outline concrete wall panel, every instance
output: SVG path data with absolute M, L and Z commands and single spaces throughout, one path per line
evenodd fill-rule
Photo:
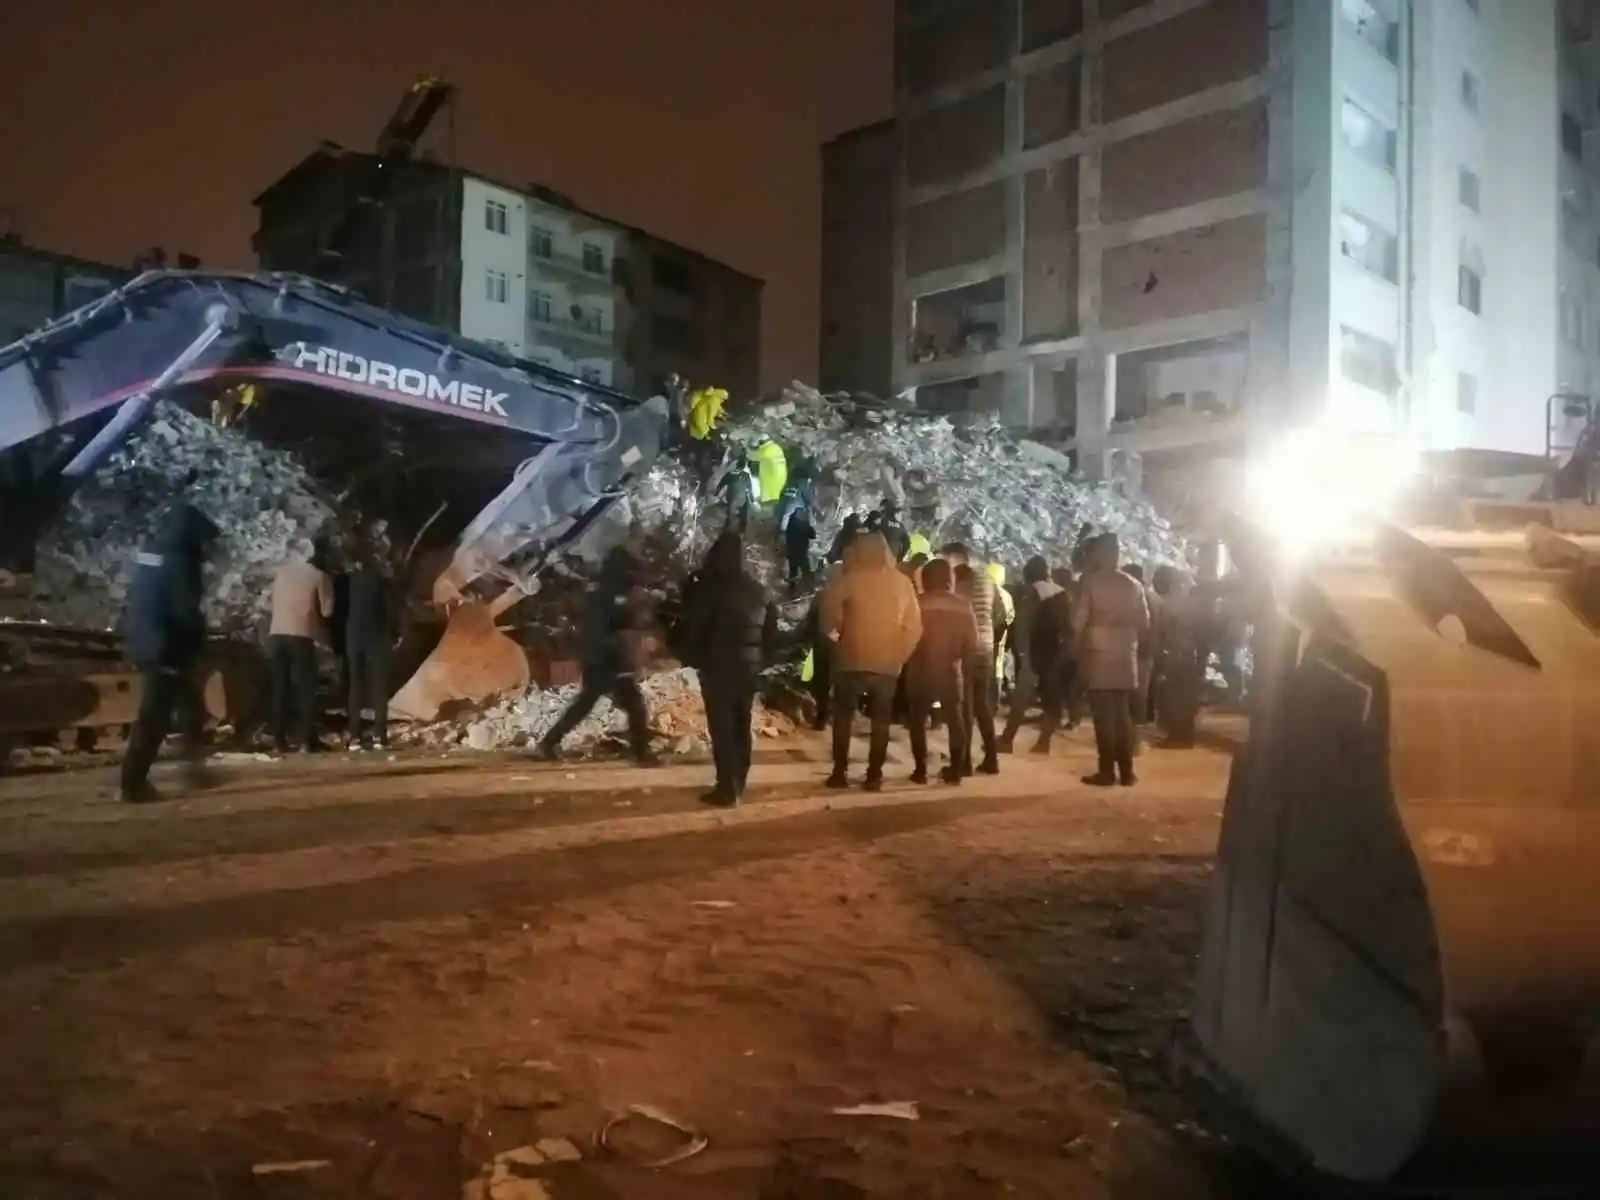
M 1023 82 L 1023 144 L 1025 149 L 1030 149 L 1067 137 L 1081 128 L 1081 61 L 1074 59 L 1047 70 L 1028 75 Z
M 1005 183 L 998 182 L 985 186 L 955 193 L 910 209 L 906 218 L 906 272 L 911 276 L 962 264 L 980 261 L 1001 253 L 1005 246 L 1006 226 Z
M 1034 341 L 1075 336 L 1079 330 L 1078 291 L 1078 161 L 1072 160 L 1028 175 L 1025 182 L 1025 232 L 1023 262 L 1023 340 Z
M 1104 223 L 1119 222 L 1265 186 L 1269 126 L 1264 102 L 1192 120 L 1107 146 L 1102 158 L 1101 211 Z
M 1266 222 L 1263 216 L 1252 216 L 1128 245 L 1109 251 L 1103 258 L 1102 325 L 1108 329 L 1122 328 L 1258 302 L 1265 289 Z
M 906 133 L 907 182 L 914 187 L 955 181 L 996 161 L 1003 154 L 1005 130 L 1005 88 L 997 87 L 926 113 L 909 121 Z
M 1205 89 L 1246 78 L 1265 69 L 1268 31 L 1267 0 L 1218 0 L 1109 43 L 1104 52 L 1103 117 L 1112 121 Z
M 1023 0 L 1021 14 L 1022 52 L 1027 53 L 1081 33 L 1083 26 L 1083 0 Z
M 896 344 L 893 316 L 894 194 L 897 144 L 893 125 L 885 123 L 830 141 L 823 150 L 821 311 L 821 386 L 826 390 L 865 390 L 882 396 L 891 390 L 891 347 Z
M 896 55 L 901 81 L 909 93 L 916 94 L 957 83 L 1003 64 L 1009 48 L 1007 42 L 1011 26 L 1005 5 L 989 2 L 978 2 L 966 6 L 924 25 L 902 29 Z

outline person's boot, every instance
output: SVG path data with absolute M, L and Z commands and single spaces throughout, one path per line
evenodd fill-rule
M 996 744 L 996 749 L 997 753 L 1006 754 L 1014 754 L 1015 734 L 1009 731 L 1000 736 Z
M 985 775 L 996 776 L 1000 774 L 1000 767 L 998 759 L 995 755 L 991 754 L 986 756 L 977 769 L 977 773 Z
M 881 792 L 883 788 L 883 780 L 882 771 L 869 771 L 862 784 L 862 790 L 871 793 Z
M 948 766 L 940 771 L 939 776 L 942 782 L 948 785 L 959 785 L 962 781 L 963 777 L 961 771 L 953 766 Z
M 925 765 L 918 765 L 914 769 L 909 778 L 910 782 L 917 785 L 925 785 L 928 781 L 928 775 Z
M 541 741 L 536 748 L 535 755 L 538 759 L 549 762 L 558 762 L 561 758 L 560 744 L 547 739 Z
M 1133 786 L 1138 782 L 1133 767 L 1131 757 L 1118 764 L 1119 783 L 1125 787 Z
M 1101 759 L 1097 773 L 1082 778 L 1082 782 L 1087 785 L 1097 787 L 1115 787 L 1118 781 L 1114 763 L 1109 759 Z
M 130 804 L 147 804 L 161 802 L 166 797 L 147 780 L 135 785 L 122 785 L 119 789 L 119 798 L 122 802 Z
M 847 773 L 844 768 L 835 767 L 825 781 L 824 786 L 829 789 L 838 790 L 846 789 L 850 786 Z
M 700 797 L 702 802 L 712 806 L 730 808 L 739 806 L 740 800 L 739 791 L 730 785 L 719 783 L 712 788 L 702 793 Z

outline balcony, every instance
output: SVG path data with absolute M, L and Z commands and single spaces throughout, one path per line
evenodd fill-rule
M 530 279 L 545 278 L 562 281 L 575 288 L 593 294 L 613 294 L 621 289 L 618 271 L 619 259 L 609 260 L 602 271 L 592 271 L 585 266 L 580 256 L 554 251 L 546 256 L 530 251 L 528 262 Z
M 576 358 L 595 357 L 597 351 L 613 352 L 615 348 L 615 332 L 603 325 L 554 315 L 549 319 L 530 318 L 528 324 L 528 340 L 533 344 L 551 346 L 567 352 Z

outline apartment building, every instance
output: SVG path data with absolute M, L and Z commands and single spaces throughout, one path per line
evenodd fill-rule
M 579 377 L 633 392 L 654 391 L 669 372 L 721 384 L 737 395 L 751 395 L 759 389 L 760 280 L 642 230 L 590 213 L 553 190 L 535 184 L 517 188 L 424 159 L 401 165 L 377 211 L 363 223 L 340 280 L 375 302 Z M 324 146 L 255 198 L 260 215 L 255 247 L 262 269 L 316 272 L 319 253 L 351 202 L 363 156 Z
M 1600 392 L 1595 191 L 1596 44 L 1593 0 L 898 0 L 891 259 L 892 385 L 929 411 L 986 413 L 1069 444 L 1090 471 L 1164 477 L 1181 490 L 1202 488 L 1253 440 L 1316 417 L 1357 430 L 1404 430 L 1428 445 L 1543 453 L 1551 396 Z M 824 329 L 831 327 L 839 301 L 863 286 L 825 288 Z M 882 266 L 859 253 L 839 256 L 868 276 Z
M 0 345 L 7 345 L 53 320 L 116 288 L 132 276 L 131 270 L 27 246 L 18 235 L 0 235 Z
M 820 384 L 824 391 L 866 392 L 881 398 L 893 390 L 895 344 L 893 246 L 895 223 L 897 144 L 894 121 L 884 121 L 840 136 L 823 147 Z

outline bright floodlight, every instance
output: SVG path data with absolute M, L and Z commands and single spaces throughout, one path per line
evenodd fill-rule
M 1307 549 L 1338 542 L 1349 535 L 1361 517 L 1386 515 L 1397 498 L 1416 477 L 1421 462 L 1415 448 L 1396 438 L 1350 434 L 1314 427 L 1293 432 L 1274 451 L 1250 468 L 1247 477 L 1247 516 L 1275 534 L 1284 547 Z

